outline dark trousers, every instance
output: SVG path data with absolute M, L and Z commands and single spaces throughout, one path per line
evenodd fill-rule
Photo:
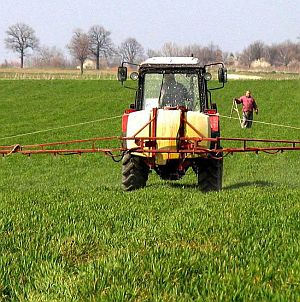
M 245 111 L 244 113 L 243 111 L 243 116 L 242 127 L 245 128 L 251 128 L 253 119 L 253 111 Z

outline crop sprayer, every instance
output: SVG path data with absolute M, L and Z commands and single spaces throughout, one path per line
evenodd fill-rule
M 216 104 L 212 102 L 211 94 L 213 90 L 224 88 L 227 78 L 227 71 L 223 63 L 214 63 L 201 66 L 198 59 L 193 57 L 153 57 L 138 65 L 125 61 L 118 69 L 118 79 L 123 85 L 128 76 L 128 65 L 135 65 L 137 71 L 131 72 L 130 79 L 139 81 L 134 103 L 124 113 L 122 117 L 122 136 L 103 137 L 80 140 L 29 145 L 22 145 L 0 146 L 0 153 L 4 156 L 19 153 L 24 155 L 43 154 L 65 155 L 70 154 L 101 153 L 110 156 L 116 161 L 122 161 L 122 186 L 125 191 L 143 188 L 146 184 L 150 170 L 154 170 L 163 180 L 177 180 L 184 176 L 188 169 L 192 168 L 196 175 L 199 189 L 204 192 L 221 190 L 222 186 L 223 166 L 223 159 L 225 155 L 240 152 L 263 152 L 274 154 L 279 152 L 300 150 L 300 141 L 245 138 L 225 138 L 220 135 L 220 117 Z M 211 68 L 216 68 L 218 80 L 216 87 L 208 88 L 208 83 L 213 75 L 207 70 Z M 102 148 L 97 145 L 105 141 L 116 141 L 117 148 Z M 227 142 L 239 143 L 239 147 L 225 147 Z M 89 147 L 78 148 L 78 145 L 85 145 Z

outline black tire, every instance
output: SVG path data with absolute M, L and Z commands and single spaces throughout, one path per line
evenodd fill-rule
M 201 158 L 197 163 L 195 171 L 197 175 L 198 181 L 198 186 L 199 188 L 202 192 L 219 191 L 222 189 L 223 163 L 223 159 L 220 154 L 220 158 Z
M 122 187 L 124 191 L 129 191 L 141 188 L 145 186 L 148 179 L 149 169 L 148 165 L 145 162 L 142 157 L 132 155 L 128 153 L 123 157 L 122 164 Z

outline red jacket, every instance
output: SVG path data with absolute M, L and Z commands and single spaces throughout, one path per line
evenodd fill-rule
M 257 109 L 257 105 L 254 98 L 253 97 L 249 97 L 243 96 L 238 99 L 236 99 L 236 102 L 239 104 L 243 103 L 243 112 L 248 112 L 248 111 L 252 112 L 252 111 Z

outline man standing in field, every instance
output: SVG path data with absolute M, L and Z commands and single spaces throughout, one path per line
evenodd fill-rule
M 258 113 L 258 107 L 255 100 L 251 95 L 251 91 L 247 90 L 249 91 L 246 91 L 245 95 L 240 97 L 241 98 L 235 98 L 235 102 L 238 104 L 242 104 L 243 116 L 242 127 L 245 128 L 251 128 L 253 119 L 253 112 L 254 110 L 257 115 Z

